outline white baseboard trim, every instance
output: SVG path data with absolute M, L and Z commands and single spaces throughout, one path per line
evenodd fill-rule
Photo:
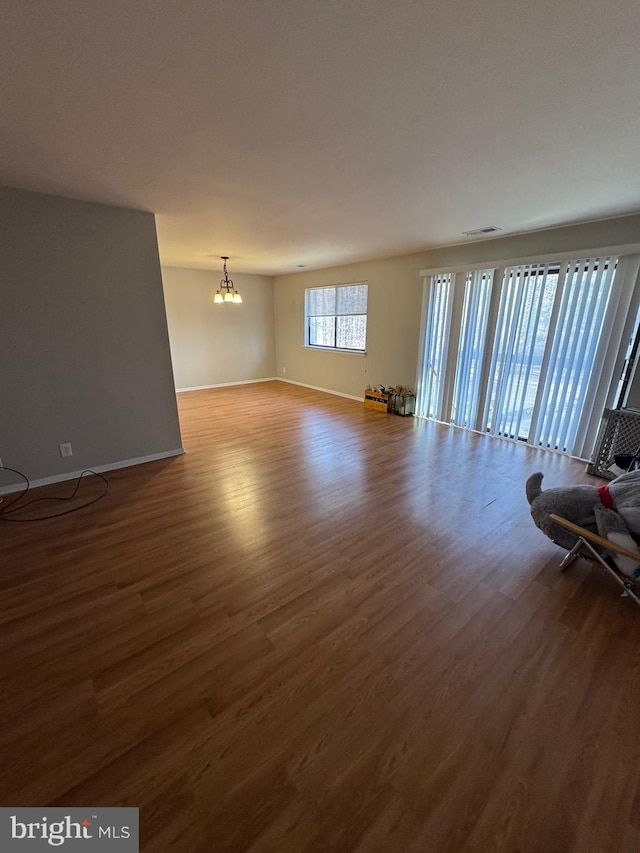
M 295 385 L 357 401 L 362 402 L 362 397 L 349 394 L 322 387 L 287 379 L 277 376 L 267 377 L 267 378 L 215 384 L 199 386 L 193 386 L 180 388 L 176 388 L 176 393 L 205 390 L 219 388 L 274 381 L 279 381 Z
M 100 473 L 141 464 L 162 459 L 181 455 L 185 452 L 183 448 L 172 450 L 146 456 L 124 460 L 99 466 L 95 466 L 72 472 L 67 472 L 62 474 L 30 481 L 29 485 L 30 489 L 36 488 L 47 485 L 79 478 L 84 470 L 89 470 Z M 0 487 L 0 495 L 23 490 L 25 486 L 24 481 L 16 484 Z
M 273 381 L 278 377 L 266 377 L 268 378 L 246 380 L 208 385 L 176 388 L 176 393 L 204 390 L 217 388 L 228 387 L 239 385 L 253 384 L 263 382 Z
M 279 381 L 304 387 L 314 390 L 361 402 L 363 401 L 363 396 L 357 396 L 341 392 L 335 390 L 312 385 L 287 379 L 283 379 L 282 377 L 274 377 Z

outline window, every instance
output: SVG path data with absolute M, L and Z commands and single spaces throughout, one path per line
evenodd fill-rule
M 493 270 L 479 270 L 460 274 L 446 273 L 430 277 L 429 296 L 424 348 L 423 374 L 421 385 L 422 413 L 426 416 L 444 420 L 443 413 L 448 412 L 446 419 L 457 425 L 474 428 L 479 405 L 480 386 L 493 277 Z
M 367 309 L 368 284 L 364 283 L 357 283 L 314 288 L 306 288 L 305 293 L 305 345 L 313 347 L 360 352 L 364 352 L 366 348 Z
M 427 327 L 425 331 L 425 346 L 422 378 L 423 414 L 428 417 L 439 418 L 442 407 L 442 396 L 444 389 L 444 381 L 448 335 L 451 313 L 452 273 L 446 273 L 431 277 L 429 284 L 429 306 L 427 316 Z
M 540 384 L 542 364 L 549 336 L 551 319 L 560 272 L 557 265 L 531 264 L 506 269 L 503 277 L 498 319 L 494 339 L 490 375 L 490 387 L 486 401 L 484 418 L 487 431 L 507 437 L 527 440 Z M 591 365 L 583 362 L 584 370 L 588 372 Z
M 417 414 L 586 458 L 592 447 L 594 412 L 601 412 L 607 397 L 631 302 L 638 268 L 625 259 L 622 272 L 619 258 L 602 257 L 458 272 L 441 271 L 425 278 L 425 311 L 417 404 Z

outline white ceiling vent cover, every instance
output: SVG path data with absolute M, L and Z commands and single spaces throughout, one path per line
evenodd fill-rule
M 462 232 L 466 236 L 475 236 L 484 234 L 488 234 L 496 232 L 503 230 L 496 226 L 487 226 L 478 229 Z

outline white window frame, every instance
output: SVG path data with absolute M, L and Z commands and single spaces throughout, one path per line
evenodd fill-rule
M 312 287 L 305 288 L 304 303 L 304 346 L 310 349 L 329 352 L 337 352 L 361 355 L 366 354 L 366 341 L 368 329 L 368 281 L 363 281 L 352 282 Z M 334 341 L 337 340 L 338 317 L 365 317 L 365 344 L 363 348 L 340 347 L 336 345 L 322 345 L 311 343 L 310 324 L 309 320 L 312 316 L 309 311 L 310 292 L 331 289 L 336 290 L 336 304 L 337 302 L 337 291 L 343 288 L 362 286 L 366 288 L 367 298 L 367 310 L 363 313 L 346 314 L 342 313 L 319 315 L 320 316 L 333 318 L 335 327 Z

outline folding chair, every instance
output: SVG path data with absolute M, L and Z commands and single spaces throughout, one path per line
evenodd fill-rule
M 631 598 L 640 606 L 640 588 L 638 582 L 623 574 L 617 567 L 611 555 L 616 554 L 630 558 L 638 563 L 638 555 L 556 514 L 551 514 L 550 518 L 553 522 L 574 533 L 577 537 L 576 543 L 563 559 L 559 567 L 563 572 L 577 557 L 582 557 L 604 568 L 616 581 L 623 589 L 622 596 Z M 600 550 L 606 552 L 603 556 L 594 546 L 598 546 Z

